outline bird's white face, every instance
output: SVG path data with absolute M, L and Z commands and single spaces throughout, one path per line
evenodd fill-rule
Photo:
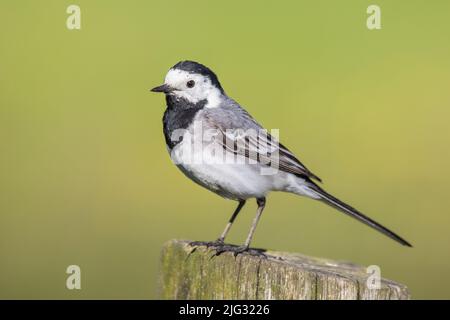
M 206 108 L 212 108 L 217 107 L 222 99 L 223 99 L 221 90 L 212 84 L 211 80 L 207 77 L 203 75 L 194 73 L 190 73 L 186 71 L 177 69 L 170 69 L 165 78 L 165 85 L 169 85 L 172 90 L 169 94 L 183 98 L 195 104 L 196 103 L 203 100 L 207 100 Z

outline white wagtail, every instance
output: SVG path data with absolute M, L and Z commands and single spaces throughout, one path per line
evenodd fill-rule
M 166 75 L 164 84 L 150 90 L 165 93 L 167 106 L 163 118 L 163 129 L 166 142 L 171 158 L 185 175 L 195 182 L 225 198 L 235 200 L 239 203 L 220 237 L 216 241 L 207 243 L 221 252 L 231 250 L 237 253 L 248 251 L 256 227 L 265 206 L 267 194 L 271 191 L 284 191 L 321 201 L 370 226 L 405 246 L 412 245 L 391 231 L 325 191 L 313 181 L 322 181 L 304 166 L 295 156 L 272 135 L 268 134 L 242 107 L 225 93 L 215 73 L 202 64 L 191 61 L 181 61 L 171 68 Z M 246 202 L 249 198 L 255 198 L 258 206 L 254 220 L 244 245 L 239 247 L 225 245 L 224 241 L 235 219 Z M 278 170 L 267 173 L 262 170 L 274 167 Z M 244 132 L 258 132 L 256 136 Z M 198 126 L 203 130 L 195 130 Z M 265 136 L 259 133 L 266 132 Z

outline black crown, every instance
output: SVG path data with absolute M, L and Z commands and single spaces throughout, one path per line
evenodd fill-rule
M 172 69 L 176 69 L 185 71 L 191 73 L 195 74 L 199 74 L 209 78 L 212 84 L 218 88 L 223 94 L 223 89 L 218 79 L 218 78 L 214 72 L 204 65 L 201 64 L 194 61 L 191 61 L 187 60 L 185 61 L 181 61 L 172 67 Z

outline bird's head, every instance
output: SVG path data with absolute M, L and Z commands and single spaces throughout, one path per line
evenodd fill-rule
M 191 103 L 195 104 L 201 101 L 206 101 L 208 107 L 216 107 L 221 100 L 224 94 L 224 92 L 217 77 L 214 72 L 207 67 L 199 63 L 192 61 L 181 61 L 172 67 L 168 72 L 165 78 L 164 84 L 150 90 L 156 92 L 162 92 L 166 94 L 180 98 L 185 99 Z

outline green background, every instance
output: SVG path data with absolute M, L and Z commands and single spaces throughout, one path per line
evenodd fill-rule
M 450 42 L 449 1 L 375 1 L 382 9 L 382 30 L 369 31 L 366 27 L 366 7 L 374 1 L 98 1 L 12 1 L 2 0 L 0 10 L 0 298 L 155 298 L 159 252 L 163 242 L 173 238 L 203 240 L 216 239 L 236 205 L 195 185 L 178 171 L 168 158 L 162 132 L 163 97 L 147 91 L 162 82 L 168 69 L 181 59 L 192 59 L 208 65 L 217 73 L 227 93 L 247 108 L 266 128 L 280 128 L 280 139 L 314 172 L 324 179 L 326 189 L 410 240 L 415 248 L 407 248 L 317 202 L 288 194 L 272 193 L 252 245 L 379 266 L 383 276 L 409 285 L 414 298 L 450 298 L 450 199 L 449 192 Z M 229 241 L 242 244 L 254 216 L 255 203 L 246 207 L 230 234 Z M 82 289 L 70 291 L 65 286 L 67 265 L 78 264 L 82 271 Z M 82 30 L 66 29 L 66 7 L 73 3 L 80 5 Z

